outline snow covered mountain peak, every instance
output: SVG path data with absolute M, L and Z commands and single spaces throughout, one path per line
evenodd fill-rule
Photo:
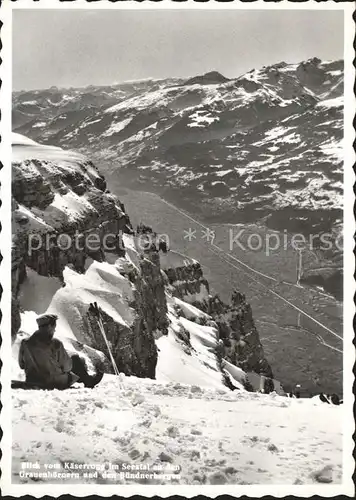
M 227 78 L 217 71 L 211 71 L 201 75 L 188 79 L 185 83 L 185 85 L 194 85 L 198 84 L 203 85 L 217 85 L 228 82 L 230 79 Z

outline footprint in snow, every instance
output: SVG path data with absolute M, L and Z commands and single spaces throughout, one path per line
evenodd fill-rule
M 171 437 L 175 438 L 179 436 L 179 429 L 175 426 L 172 425 L 167 428 L 167 434 Z
M 61 433 L 65 431 L 64 430 L 65 424 L 63 419 L 58 419 L 56 424 L 54 428 L 57 432 Z
M 143 403 L 145 401 L 145 397 L 141 394 L 135 394 L 131 402 L 133 406 L 136 406 Z
M 214 484 L 216 485 L 220 484 L 224 484 L 228 483 L 228 479 L 224 473 L 219 471 L 216 472 L 209 476 L 208 480 L 210 484 Z
M 329 483 L 333 482 L 333 468 L 331 465 L 327 465 L 321 469 L 312 473 L 311 475 L 314 480 L 320 483 Z
M 278 406 L 284 408 L 288 408 L 290 405 L 287 403 L 285 402 L 280 403 Z
M 141 454 L 140 453 L 136 448 L 134 448 L 130 450 L 128 454 L 132 460 L 135 460 L 139 458 Z
M 155 405 L 153 408 L 153 413 L 154 417 L 157 417 L 161 415 L 161 411 L 159 407 L 160 406 Z
M 201 475 L 199 474 L 195 474 L 193 477 L 192 485 L 193 484 L 204 484 L 206 481 L 206 476 L 205 474 Z
M 279 451 L 277 447 L 277 446 L 272 443 L 270 444 L 269 444 L 267 448 L 268 450 L 269 451 L 273 453 L 278 453 Z
M 173 458 L 165 452 L 164 451 L 160 453 L 159 457 L 158 457 L 161 462 L 167 462 L 171 463 L 173 462 Z
M 141 423 L 140 421 L 139 425 L 147 428 L 149 428 L 152 424 L 152 420 L 149 418 L 144 419 Z
M 224 471 L 225 474 L 232 475 L 239 472 L 236 468 L 232 466 L 229 466 L 225 468 Z M 259 469 L 258 470 L 259 472 Z

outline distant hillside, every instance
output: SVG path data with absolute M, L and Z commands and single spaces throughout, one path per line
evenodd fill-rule
M 89 86 L 83 89 L 53 89 L 14 93 L 13 102 L 13 122 L 15 130 L 35 139 L 91 153 L 104 170 L 117 173 L 123 183 L 131 187 L 151 190 L 170 198 L 210 219 L 234 222 L 267 218 L 271 226 L 288 225 L 289 229 L 313 231 L 332 227 L 341 217 L 342 191 L 343 61 L 322 61 L 315 58 L 299 64 L 281 63 L 253 70 L 235 79 L 228 80 L 217 72 L 212 72 L 186 80 L 151 80 L 100 87 Z

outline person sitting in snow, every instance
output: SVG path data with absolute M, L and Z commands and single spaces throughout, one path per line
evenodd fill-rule
M 93 388 L 103 378 L 103 373 L 99 372 L 93 376 L 89 375 L 84 361 L 77 355 L 69 356 L 64 347 L 62 342 L 54 337 L 58 316 L 51 314 L 46 314 L 37 318 L 38 330 L 28 339 L 22 341 L 19 352 L 19 362 L 20 368 L 25 370 L 26 376 L 26 382 L 37 387 L 47 389 L 65 389 L 70 387 L 73 383 L 78 382 L 84 383 L 85 387 Z

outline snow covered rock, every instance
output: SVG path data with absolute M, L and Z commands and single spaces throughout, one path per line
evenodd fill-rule
M 265 356 L 258 332 L 253 320 L 251 307 L 246 301 L 246 297 L 238 292 L 233 293 L 231 304 L 225 304 L 218 295 L 212 297 L 209 293 L 209 285 L 203 274 L 200 264 L 192 259 L 178 253 L 170 251 L 161 258 L 164 271 L 168 278 L 170 284 L 169 288 L 174 298 L 174 306 L 181 316 L 202 325 L 212 323 L 219 334 L 217 339 L 221 343 L 215 347 L 218 354 L 233 366 L 239 367 L 245 372 L 254 372 L 262 375 L 268 379 L 273 378 L 273 373 Z M 224 372 L 228 380 L 233 376 L 230 371 L 223 367 Z M 241 376 L 237 379 L 241 382 Z M 270 390 L 273 390 L 272 384 Z
M 185 301 L 194 305 L 194 303 L 200 304 L 200 302 L 209 296 L 209 285 L 203 274 L 200 264 L 193 259 L 174 251 L 171 251 L 161 256 L 161 266 L 165 273 L 171 286 L 175 296 Z
M 238 292 L 234 293 L 230 304 L 224 303 L 218 295 L 212 297 L 209 293 L 209 285 L 203 274 L 200 264 L 196 261 L 174 251 L 171 251 L 161 257 L 162 266 L 169 282 L 168 290 L 172 295 L 170 305 L 179 318 L 179 323 L 177 336 L 182 340 L 187 352 L 191 354 L 193 346 L 191 340 L 193 329 L 200 330 L 192 335 L 200 335 L 200 343 L 211 348 L 214 353 L 213 365 L 217 365 L 225 385 L 233 390 L 244 388 L 254 391 L 271 392 L 275 389 L 280 395 L 284 392 L 280 382 L 273 379 L 272 370 L 265 356 L 258 332 L 253 320 L 251 307 L 246 301 L 246 297 Z M 208 329 L 213 336 L 210 340 L 206 337 Z M 192 326 L 191 321 L 200 326 Z M 188 339 L 184 334 L 188 331 Z M 181 326 L 185 327 L 182 334 Z
M 118 368 L 125 374 L 154 378 L 157 358 L 157 351 L 154 338 L 154 332 L 166 333 L 168 324 L 165 291 L 157 253 L 147 253 L 143 256 L 131 248 L 126 259 L 124 237 L 115 242 L 116 235 L 125 233 L 126 241 L 130 249 L 130 221 L 118 199 L 106 191 L 105 180 L 90 161 L 80 154 L 38 144 L 14 133 L 13 146 L 13 247 L 12 276 L 13 304 L 12 308 L 13 324 L 12 336 L 15 341 L 18 329 L 30 336 L 36 329 L 35 316 L 49 311 L 58 315 L 57 335 L 72 349 L 80 351 L 90 364 L 90 357 L 86 351 L 93 349 L 110 356 L 105 341 L 102 337 L 96 318 L 89 311 L 90 302 L 98 302 L 106 331 Z M 60 240 L 63 236 L 69 244 L 63 247 Z M 97 247 L 93 249 L 91 243 L 96 236 Z M 113 243 L 110 251 L 106 250 Z
M 102 261 L 103 255 L 103 242 L 106 234 L 116 235 L 121 231 L 128 231 L 130 223 L 123 206 L 116 197 L 103 191 L 106 183 L 93 164 L 81 155 L 54 147 L 45 146 L 35 143 L 28 143 L 17 134 L 12 148 L 13 162 L 12 193 L 14 198 L 13 221 L 14 230 L 13 263 L 15 286 L 20 285 L 25 265 L 34 269 L 41 275 L 62 277 L 63 268 L 70 263 L 80 272 L 84 271 L 86 258 L 90 256 Z M 116 241 L 106 242 L 114 253 L 121 256 L 123 252 Z

